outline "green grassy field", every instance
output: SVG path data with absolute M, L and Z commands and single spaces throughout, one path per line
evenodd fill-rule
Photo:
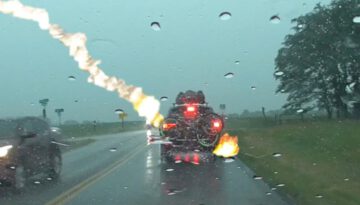
M 124 123 L 124 127 L 123 129 L 120 122 L 106 123 L 98 123 L 95 128 L 92 124 L 88 124 L 68 125 L 64 125 L 60 126 L 61 129 L 63 134 L 67 137 L 86 137 L 100 135 L 111 134 L 123 132 L 128 131 L 139 130 L 144 129 L 145 123 L 146 122 L 139 122 L 135 121 L 137 122 L 126 122 Z
M 92 124 L 65 125 L 60 126 L 62 132 L 64 136 L 63 142 L 71 146 L 64 147 L 66 146 L 61 146 L 62 151 L 65 152 L 81 147 L 85 146 L 96 141 L 97 140 L 88 137 L 100 135 L 112 134 L 129 131 L 138 130 L 144 129 L 145 122 L 130 122 L 124 123 L 124 128 L 122 128 L 121 123 L 117 122 L 112 123 L 98 123 L 95 129 Z
M 343 205 L 360 205 L 360 121 L 318 121 L 296 122 L 278 125 L 272 122 L 265 122 L 260 119 L 234 120 L 230 119 L 227 124 L 228 132 L 239 137 L 240 152 L 239 157 L 271 186 L 276 187 L 280 193 L 289 195 L 298 204 L 305 205 L 309 204 L 324 205 L 340 204 Z M 274 157 L 273 153 L 280 153 L 281 157 Z M 285 187 L 277 187 L 278 184 L 285 184 Z

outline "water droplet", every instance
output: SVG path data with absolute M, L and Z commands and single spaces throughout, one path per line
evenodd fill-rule
M 271 190 L 274 191 L 278 189 L 276 187 L 272 187 Z
M 75 81 L 76 79 L 76 77 L 74 76 L 68 76 L 68 80 L 71 81 Z
M 14 166 L 10 166 L 10 169 L 15 170 L 16 167 Z
M 38 185 L 39 183 L 40 185 L 40 181 L 34 181 L 34 184 Z
M 230 163 L 235 161 L 235 159 L 233 158 L 227 158 L 223 161 L 226 163 Z
M 214 178 L 217 180 L 220 180 L 220 178 L 218 177 Z
M 109 151 L 112 152 L 116 152 L 117 150 L 117 148 L 113 147 L 115 148 L 110 148 Z
M 264 179 L 260 176 L 254 175 L 253 178 L 255 180 L 259 180 Z
M 240 61 L 235 61 L 235 64 L 238 65 L 240 64 Z
M 321 199 L 319 198 L 323 198 L 323 196 L 319 194 L 318 194 L 314 197 Z
M 302 24 L 300 24 L 296 27 L 300 28 L 300 29 L 304 27 L 304 25 Z
M 165 185 L 167 183 L 165 182 L 161 182 L 161 185 Z
M 232 16 L 230 12 L 222 12 L 219 16 L 220 19 L 225 21 L 231 19 Z
M 200 150 L 199 149 L 195 149 L 194 152 L 200 152 Z
M 34 103 L 30 103 L 31 106 L 34 106 L 36 104 Z
M 160 101 L 167 101 L 168 99 L 168 97 L 164 96 L 160 98 Z
M 315 166 L 318 164 L 316 163 L 311 164 L 314 166 Z
M 279 76 L 281 76 L 285 73 L 281 71 L 278 71 L 274 73 L 276 74 L 274 75 Z
M 304 111 L 304 109 L 300 109 L 295 112 L 299 113 L 303 113 Z
M 223 76 L 228 79 L 229 79 L 234 77 L 234 73 L 230 72 L 228 73 L 227 73 Z
M 360 23 L 360 16 L 355 16 L 353 19 L 353 23 Z
M 280 153 L 273 153 L 272 156 L 277 158 L 282 156 L 282 154 Z
M 126 186 L 122 187 L 126 190 L 129 188 Z
M 117 109 L 113 112 L 115 112 L 115 114 L 121 114 L 125 112 L 121 109 Z
M 151 28 L 155 31 L 160 31 L 161 29 L 160 23 L 158 22 L 152 22 L 151 24 Z
M 169 168 L 164 171 L 170 172 L 174 171 L 174 169 L 170 168 Z
M 277 187 L 284 187 L 286 185 L 284 184 L 278 184 Z
M 273 194 L 270 192 L 266 192 L 267 197 L 268 196 Z
M 74 100 L 75 103 L 80 102 L 78 100 Z
M 270 22 L 274 24 L 276 24 L 280 23 L 281 20 L 279 16 L 278 15 L 274 15 L 270 17 Z
M 253 90 L 256 90 L 256 86 L 251 86 L 252 91 Z
M 175 163 L 177 164 L 182 163 L 182 160 L 176 160 Z
M 344 181 L 349 181 L 350 179 L 349 178 L 345 178 Z
M 45 178 L 49 181 L 51 181 L 53 179 L 50 177 Z
M 175 195 L 176 194 L 176 190 L 174 189 L 170 189 L 168 190 L 167 191 L 167 195 L 172 196 L 170 195 Z
M 275 170 L 274 174 L 278 174 L 277 170 L 276 172 Z

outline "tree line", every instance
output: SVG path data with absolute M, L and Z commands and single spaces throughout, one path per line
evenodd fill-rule
M 328 5 L 317 4 L 311 12 L 293 19 L 292 33 L 286 36 L 275 60 L 275 66 L 274 77 L 280 82 L 275 92 L 287 94 L 287 101 L 283 106 L 287 113 L 304 113 L 314 110 L 325 110 L 328 118 L 336 117 L 341 118 L 360 117 L 360 9 L 360 1 L 356 0 L 334 0 Z

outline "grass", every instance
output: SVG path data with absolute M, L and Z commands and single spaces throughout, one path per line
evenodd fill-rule
M 360 121 L 318 121 L 294 122 L 281 125 L 277 125 L 271 122 L 265 122 L 260 119 L 237 120 L 229 120 L 227 127 L 230 134 L 238 135 L 241 150 L 239 156 L 244 162 L 273 187 L 280 183 L 285 184 L 285 187 L 278 188 L 281 193 L 289 195 L 298 204 L 305 205 L 310 204 L 323 205 L 339 204 L 354 205 L 360 204 Z M 273 156 L 273 153 L 280 153 L 283 155 L 277 158 Z
M 97 140 L 88 137 L 100 135 L 112 134 L 129 131 L 139 130 L 144 129 L 144 122 L 124 122 L 124 128 L 122 128 L 121 123 L 117 122 L 113 123 L 97 123 L 96 128 L 91 124 L 64 125 L 60 126 L 62 132 L 64 136 L 64 143 L 71 145 L 67 147 L 61 146 L 62 152 L 65 152 L 82 147 L 92 143 Z
M 145 122 L 126 122 L 124 123 L 124 127 L 123 129 L 120 122 L 115 122 L 113 123 L 98 123 L 95 128 L 92 124 L 88 124 L 68 125 L 64 125 L 60 126 L 61 129 L 63 134 L 67 137 L 87 137 L 99 135 L 112 134 L 128 131 L 139 130 L 144 129 Z

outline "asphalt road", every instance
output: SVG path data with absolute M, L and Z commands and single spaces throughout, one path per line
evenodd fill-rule
M 96 137 L 97 141 L 89 145 L 67 152 L 63 154 L 63 169 L 60 182 L 56 183 L 45 180 L 30 180 L 27 188 L 23 194 L 17 195 L 5 190 L 0 190 L 0 205 L 10 205 L 71 204 L 77 205 L 88 204 L 98 204 L 102 205 L 113 204 L 137 205 L 144 204 L 189 205 L 209 205 L 214 204 L 235 205 L 280 205 L 287 204 L 280 196 L 261 180 L 253 179 L 254 173 L 250 170 L 240 161 L 226 162 L 220 159 L 213 163 L 201 163 L 197 165 L 186 163 L 160 163 L 159 145 L 146 145 L 146 135 L 145 131 L 132 132 Z

